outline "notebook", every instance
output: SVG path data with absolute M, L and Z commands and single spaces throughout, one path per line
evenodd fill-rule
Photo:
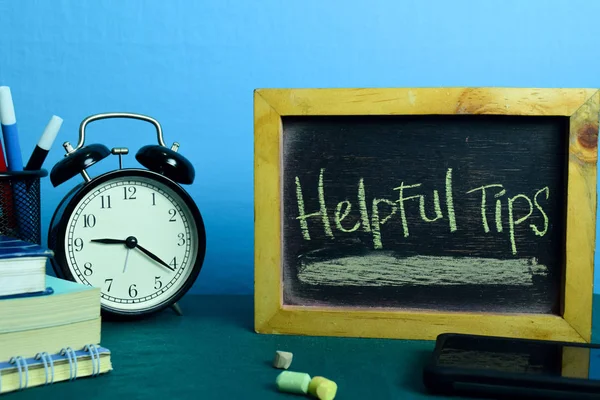
M 46 276 L 46 263 L 49 257 L 53 257 L 53 252 L 46 248 L 37 244 L 26 242 L 16 238 L 5 236 L 0 236 L 0 296 L 5 296 L 13 294 L 43 292 L 46 288 L 45 278 Z
M 70 324 L 97 318 L 101 316 L 100 293 L 99 288 L 70 281 L 47 275 L 46 280 L 47 288 L 45 292 L 12 295 L 0 298 L 0 337 L 4 333 L 43 328 L 53 326 Z
M 0 334 L 0 360 L 7 360 L 12 357 L 19 356 L 26 358 L 33 357 L 38 353 L 44 351 L 51 353 L 59 352 L 64 347 L 81 348 L 87 344 L 92 343 L 100 343 L 101 335 L 101 317 L 90 320 L 63 325 L 53 326 L 44 328 L 12 332 Z
M 76 350 L 68 347 L 62 349 L 58 352 L 53 354 L 42 352 L 28 358 L 14 357 L 4 362 L 0 362 L 0 394 L 22 390 L 33 387 L 53 384 L 58 382 L 73 381 L 78 378 L 93 377 L 112 371 L 111 354 L 109 350 L 103 347 L 91 344 Z

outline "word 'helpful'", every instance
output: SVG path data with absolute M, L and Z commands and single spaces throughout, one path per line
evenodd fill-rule
M 433 189 L 433 214 L 426 212 L 426 194 L 411 194 L 420 187 L 421 183 L 409 184 L 402 183 L 392 189 L 398 193 L 396 201 L 374 197 L 368 208 L 364 179 L 360 178 L 357 187 L 357 199 L 359 218 L 352 226 L 344 222 L 352 211 L 353 203 L 348 200 L 338 202 L 333 212 L 333 219 L 336 229 L 344 233 L 350 233 L 360 230 L 371 233 L 375 250 L 383 248 L 381 226 L 394 217 L 400 218 L 403 236 L 407 238 L 411 235 L 406 215 L 409 200 L 417 203 L 421 220 L 426 223 L 430 223 L 447 218 L 449 232 L 455 232 L 460 229 L 457 225 L 452 182 L 452 167 L 446 171 L 445 184 L 445 196 L 443 206 L 440 200 L 440 193 Z M 538 190 L 531 196 L 520 194 L 505 198 L 506 190 L 502 184 L 494 183 L 477 187 L 467 191 L 467 195 L 480 196 L 481 202 L 480 210 L 481 226 L 485 233 L 490 232 L 490 223 L 494 224 L 496 232 L 503 232 L 502 216 L 503 202 L 508 210 L 507 221 L 512 255 L 517 253 L 515 231 L 518 226 L 525 223 L 535 211 L 541 213 L 544 222 L 541 228 L 533 224 L 528 225 L 535 235 L 542 237 L 548 231 L 549 220 L 540 203 L 541 198 L 548 200 L 550 194 L 548 186 Z M 319 210 L 311 213 L 306 212 L 302 187 L 299 177 L 295 177 L 297 203 L 299 215 L 295 218 L 299 221 L 303 239 L 311 240 L 308 224 L 310 218 L 321 219 L 326 237 L 335 238 L 330 221 L 330 211 L 327 207 L 323 179 L 325 169 L 321 168 L 319 176 L 318 187 Z M 515 216 L 515 202 L 523 202 L 528 210 L 525 215 Z M 488 221 L 488 210 L 494 207 L 494 221 Z

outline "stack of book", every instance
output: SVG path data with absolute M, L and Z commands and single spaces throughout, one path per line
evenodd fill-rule
M 101 328 L 100 303 L 100 292 L 97 288 L 60 279 L 46 274 L 46 263 L 52 252 L 41 246 L 12 238 L 0 236 L 0 394 L 37 386 L 102 374 L 112 370 L 110 351 L 100 346 Z

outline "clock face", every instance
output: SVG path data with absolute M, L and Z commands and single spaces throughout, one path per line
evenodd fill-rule
M 78 201 L 67 220 L 64 242 L 64 257 L 70 273 L 76 281 L 101 288 L 101 301 L 104 308 L 121 312 L 138 313 L 157 308 L 169 300 L 185 286 L 189 287 L 189 280 L 198 255 L 199 239 L 195 219 L 183 198 L 166 184 L 143 176 L 128 175 L 111 178 L 98 184 Z

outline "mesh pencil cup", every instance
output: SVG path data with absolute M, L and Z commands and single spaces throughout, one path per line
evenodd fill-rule
M 14 237 L 32 243 L 41 244 L 41 207 L 40 184 L 41 178 L 49 175 L 45 169 L 30 171 L 12 171 L 0 172 L 0 235 Z

